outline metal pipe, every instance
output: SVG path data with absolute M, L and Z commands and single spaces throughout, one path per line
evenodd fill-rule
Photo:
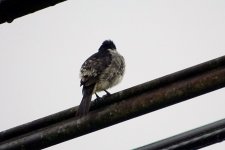
M 141 84 L 111 95 L 110 97 L 103 97 L 102 101 L 99 102 L 101 103 L 94 103 L 92 102 L 90 110 L 94 110 L 114 103 L 133 96 L 143 93 L 149 90 L 153 90 L 180 80 L 184 80 L 185 78 L 189 78 L 217 68 L 222 67 L 225 65 L 225 56 L 223 56 L 213 60 L 194 66 L 183 70 L 151 81 Z M 73 107 L 66 110 L 47 116 L 19 126 L 0 132 L 0 143 L 11 138 L 14 138 L 23 134 L 26 134 L 35 130 L 37 130 L 68 119 L 73 118 L 76 113 L 77 107 Z
M 7 22 L 10 23 L 15 19 L 34 12 L 45 8 L 51 6 L 52 6 L 58 3 L 65 1 L 66 0 L 18 0 L 0 0 L 0 24 L 3 23 Z
M 223 119 L 213 123 L 194 129 L 177 135 L 173 136 L 145 146 L 134 149 L 135 150 L 158 150 L 162 149 L 171 150 L 175 150 L 188 149 L 186 150 L 195 149 L 199 149 L 215 143 L 222 142 L 224 139 L 225 141 L 225 119 Z
M 73 138 L 89 133 L 138 116 L 169 106 L 200 95 L 221 88 L 225 86 L 225 56 L 218 58 L 196 66 L 175 73 L 125 90 L 114 94 L 112 96 L 104 98 L 102 104 L 97 105 L 93 105 L 92 110 L 88 115 L 81 118 L 72 118 L 52 124 L 24 134 L 18 137 L 14 137 L 0 143 L 0 149 L 15 149 L 24 148 L 26 149 L 33 148 L 33 144 L 38 149 L 47 147 Z

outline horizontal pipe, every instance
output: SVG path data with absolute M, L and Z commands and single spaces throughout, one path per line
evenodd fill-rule
M 221 88 L 225 86 L 225 56 L 218 58 L 196 66 L 178 72 L 128 89 L 114 94 L 109 97 L 105 97 L 100 105 L 93 105 L 92 110 L 88 115 L 82 118 L 76 118 L 74 117 L 66 120 L 62 120 L 57 123 L 50 124 L 35 131 L 28 132 L 22 135 L 0 142 L 0 148 L 10 149 L 22 147 L 29 148 L 34 144 L 37 145 L 37 148 L 43 148 L 86 134 L 97 130 L 126 120 L 164 107 L 177 103 L 202 94 Z
M 159 141 L 145 146 L 134 149 L 135 150 L 158 150 L 162 149 L 175 150 L 179 150 L 183 149 L 187 150 L 194 149 L 199 149 L 215 143 L 222 142 L 224 139 L 225 141 L 225 119 L 223 119 L 213 123 L 185 132 Z
M 10 23 L 15 19 L 23 16 L 34 12 L 45 8 L 51 6 L 52 6 L 58 3 L 65 1 L 66 0 L 0 0 L 0 24 L 7 22 Z
M 106 106 L 127 98 L 130 97 L 140 94 L 148 90 L 153 90 L 158 88 L 186 78 L 200 74 L 217 68 L 222 67 L 225 65 L 225 56 L 223 56 L 212 60 L 183 70 L 151 81 L 141 84 L 114 94 L 113 94 L 109 97 L 103 97 L 102 101 L 99 102 L 101 103 L 94 103 L 92 102 L 90 110 L 92 110 Z M 68 119 L 73 118 L 76 113 L 77 107 L 73 107 L 66 110 L 47 116 L 19 126 L 0 132 L 0 143 L 11 138 L 14 138 L 23 134 L 26 134 L 32 131 L 37 130 Z

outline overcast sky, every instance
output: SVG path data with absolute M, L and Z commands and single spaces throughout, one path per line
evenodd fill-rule
M 1 120 L 0 127 L 1 131 L 66 109 L 78 105 L 82 97 L 81 89 L 79 85 L 79 71 L 80 67 L 87 57 L 96 52 L 104 39 L 114 40 L 118 51 L 126 58 L 126 74 L 121 84 L 109 90 L 112 93 L 128 88 L 183 69 L 224 55 L 225 51 L 225 0 L 114 0 L 95 0 L 91 1 L 85 0 L 71 0 L 20 18 L 9 24 L 7 23 L 0 25 L 0 114 Z M 48 150 L 93 149 L 103 150 L 130 149 L 138 147 L 221 119 L 225 117 L 225 89 L 221 89 L 202 96 L 154 112 L 104 129 L 48 148 Z M 222 150 L 225 146 L 225 142 L 204 148 L 204 150 Z

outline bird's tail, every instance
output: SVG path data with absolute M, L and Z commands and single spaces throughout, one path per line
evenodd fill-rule
M 95 85 L 93 84 L 94 85 L 87 86 L 83 86 L 83 91 L 82 89 L 83 96 L 82 100 L 77 111 L 76 116 L 80 116 L 79 117 L 83 116 L 87 114 L 89 110 L 91 100 L 94 88 Z

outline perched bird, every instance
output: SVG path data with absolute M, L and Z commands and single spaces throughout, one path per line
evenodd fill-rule
M 82 93 L 83 93 L 83 97 L 80 104 L 77 112 L 77 116 L 82 116 L 87 114 L 89 110 L 91 99 L 93 94 L 95 93 L 97 98 L 101 98 L 97 95 L 97 93 L 95 92 L 104 91 L 109 95 L 111 94 L 106 90 L 118 84 L 122 79 L 124 74 L 125 68 L 125 62 L 123 56 L 122 56 L 117 52 L 115 44 L 110 40 L 105 40 L 100 47 L 97 53 L 96 53 L 91 56 L 85 61 L 81 67 L 80 72 L 80 76 L 81 80 L 80 82 L 80 86 L 83 86 Z

